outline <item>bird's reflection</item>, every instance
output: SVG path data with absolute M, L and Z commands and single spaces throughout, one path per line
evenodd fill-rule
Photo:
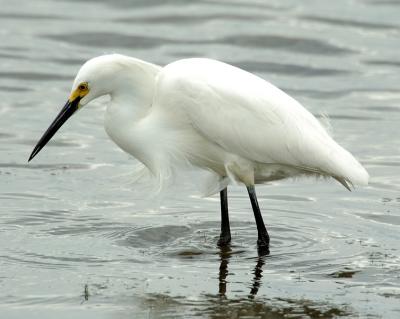
M 252 287 L 249 294 L 249 298 L 253 298 L 256 296 L 261 285 L 262 276 L 262 272 L 263 272 L 262 268 L 265 263 L 265 260 L 266 256 L 264 255 L 262 255 L 257 258 L 257 262 L 255 267 L 253 271 L 254 276 L 253 279 L 252 283 Z
M 229 245 L 221 247 L 220 246 L 220 251 L 219 253 L 220 257 L 219 278 L 219 295 L 221 296 L 225 296 L 226 292 L 226 286 L 227 282 L 226 280 L 228 273 L 228 266 L 232 251 Z
M 226 246 L 220 247 L 219 256 L 220 256 L 219 279 L 219 294 L 221 297 L 225 297 L 227 288 L 227 277 L 229 272 L 228 267 L 230 259 L 232 254 L 232 250 L 230 246 Z M 265 262 L 266 255 L 261 255 L 256 259 L 257 261 L 255 267 L 253 271 L 253 276 L 251 289 L 248 298 L 253 299 L 257 294 L 261 285 L 262 277 L 262 272 L 263 272 L 262 268 Z

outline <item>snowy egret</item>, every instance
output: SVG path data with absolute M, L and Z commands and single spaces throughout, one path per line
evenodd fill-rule
M 209 193 L 220 192 L 221 210 L 221 231 L 219 245 L 227 245 L 231 239 L 228 210 L 227 185 L 232 182 L 244 184 L 247 188 L 255 218 L 258 232 L 258 246 L 261 251 L 269 253 L 269 237 L 258 204 L 254 185 L 295 176 L 308 175 L 334 178 L 349 190 L 351 185 L 367 185 L 369 177 L 368 173 L 352 155 L 333 140 L 316 118 L 297 101 L 270 83 L 250 73 L 225 63 L 205 58 L 195 58 L 180 60 L 162 67 L 138 59 L 115 54 L 93 58 L 83 65 L 76 76 L 68 101 L 39 141 L 30 156 L 29 161 L 41 150 L 68 118 L 83 106 L 100 96 L 109 95 L 110 99 L 105 115 L 105 130 L 117 145 L 143 163 L 148 170 L 162 182 L 184 166 L 188 165 L 210 171 L 214 176 L 214 182 L 209 184 Z

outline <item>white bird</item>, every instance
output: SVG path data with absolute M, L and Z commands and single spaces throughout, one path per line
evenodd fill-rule
M 254 185 L 295 176 L 310 175 L 334 178 L 350 190 L 349 185 L 367 185 L 369 177 L 368 173 L 352 155 L 333 140 L 316 118 L 297 101 L 270 83 L 250 73 L 225 63 L 205 58 L 195 58 L 179 60 L 163 67 L 134 58 L 116 54 L 95 57 L 83 65 L 76 76 L 68 101 L 34 148 L 29 161 L 36 155 L 70 116 L 81 107 L 100 96 L 109 95 L 110 99 L 105 115 L 105 130 L 113 141 L 122 149 L 143 163 L 154 176 L 161 182 L 186 164 L 210 171 L 217 177 L 213 192 L 220 191 L 221 209 L 221 233 L 218 245 L 226 245 L 231 241 L 227 197 L 227 186 L 230 182 L 241 183 L 247 187 L 257 226 L 259 251 L 269 253 L 269 236 L 263 221 L 257 201 Z

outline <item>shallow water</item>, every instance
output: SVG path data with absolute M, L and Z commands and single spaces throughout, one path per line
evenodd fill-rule
M 378 0 L 302 1 L 163 1 L 49 1 L 0 1 L 0 153 L 0 318 L 248 318 L 398 318 L 400 314 L 400 155 L 398 139 L 400 113 L 399 2 Z M 189 184 L 155 201 L 137 191 L 142 185 L 128 183 L 134 162 L 109 141 L 102 127 L 103 108 L 101 102 L 95 103 L 70 120 L 49 145 L 28 165 L 27 159 L 34 145 L 56 114 L 67 97 L 72 80 L 81 63 L 105 52 L 118 52 L 162 64 L 186 57 L 205 56 L 229 62 L 268 79 L 298 99 L 317 116 L 328 115 L 335 139 L 355 154 L 370 172 L 371 185 L 350 193 L 335 182 L 304 180 L 278 182 L 258 188 L 260 204 L 272 238 L 270 257 L 258 258 L 256 251 L 256 232 L 249 202 L 244 188 L 234 186 L 229 190 L 233 241 L 231 248 L 221 251 L 216 246 L 219 230 L 219 197 L 201 199 Z

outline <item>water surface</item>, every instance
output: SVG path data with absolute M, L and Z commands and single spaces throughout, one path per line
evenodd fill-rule
M 0 22 L 0 180 L 0 318 L 234 318 L 398 318 L 400 314 L 400 168 L 399 133 L 400 113 L 399 2 L 371 0 L 309 1 L 127 1 L 53 1 L 40 0 L 15 2 L 1 1 Z M 143 196 L 140 183 L 129 183 L 135 161 L 120 151 L 107 137 L 102 127 L 103 109 L 101 100 L 89 106 L 66 124 L 48 146 L 28 165 L 27 159 L 34 145 L 66 100 L 73 79 L 80 65 L 90 57 L 112 52 L 126 54 L 164 65 L 178 59 L 197 56 L 216 58 L 243 68 L 271 81 L 292 95 L 319 117 L 329 116 L 333 136 L 363 163 L 372 176 L 370 185 L 350 193 L 333 181 L 296 180 L 273 183 L 258 188 L 260 204 L 272 238 L 270 256 L 259 258 L 256 251 L 256 229 L 245 189 L 236 186 L 229 190 L 233 241 L 230 249 L 221 250 L 216 247 L 219 230 L 219 209 L 218 196 L 202 200 L 189 182 L 156 200 Z

